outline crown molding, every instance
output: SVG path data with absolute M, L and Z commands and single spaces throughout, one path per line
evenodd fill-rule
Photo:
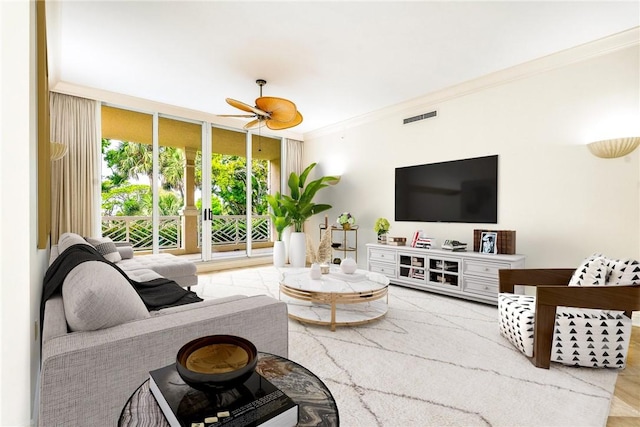
M 603 38 L 551 54 L 495 72 L 416 98 L 378 110 L 316 130 L 304 133 L 304 138 L 309 139 L 343 131 L 348 128 L 372 122 L 389 116 L 406 114 L 410 116 L 427 109 L 437 109 L 436 104 L 525 78 L 587 60 L 609 54 L 613 52 L 632 47 L 640 47 L 640 26 Z

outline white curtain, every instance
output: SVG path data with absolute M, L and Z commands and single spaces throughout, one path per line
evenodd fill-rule
M 68 146 L 68 153 L 61 159 L 51 163 L 51 242 L 55 245 L 63 232 L 73 232 L 85 236 L 91 236 L 97 228 L 96 220 L 99 207 L 95 206 L 99 168 L 98 161 L 99 157 L 98 148 L 100 144 L 98 124 L 99 102 L 82 98 L 51 92 L 50 105 L 51 141 L 59 142 Z
M 284 139 L 285 144 L 284 163 L 283 167 L 284 171 L 285 183 L 284 188 L 282 188 L 282 194 L 286 194 L 290 195 L 290 191 L 287 184 L 289 176 L 291 172 L 301 173 L 303 169 L 303 142 L 301 141 L 290 139 Z M 289 263 L 290 247 L 290 238 L 292 230 L 292 227 L 287 227 L 283 234 L 283 240 L 285 243 L 285 261 Z
M 299 175 L 303 170 L 303 142 L 301 141 L 290 139 L 285 139 L 285 163 L 284 167 L 285 187 L 282 193 L 291 194 L 286 184 L 286 183 L 291 172 L 295 172 Z

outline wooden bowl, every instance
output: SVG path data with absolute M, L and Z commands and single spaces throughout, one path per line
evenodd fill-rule
M 195 339 L 184 345 L 177 354 L 176 363 L 178 373 L 185 382 L 196 389 L 203 390 L 213 389 L 217 390 L 231 388 L 244 382 L 251 376 L 257 363 L 257 350 L 253 343 L 241 337 L 229 335 L 212 335 Z

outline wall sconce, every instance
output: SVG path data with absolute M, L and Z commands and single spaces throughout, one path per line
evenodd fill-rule
M 341 179 L 341 177 L 339 174 L 338 176 L 334 176 L 336 179 L 328 181 L 326 182 L 330 185 L 335 185 L 339 183 Z
M 53 161 L 59 160 L 67 154 L 68 150 L 68 146 L 65 144 L 57 142 L 51 142 L 50 145 L 50 160 Z
M 640 137 L 627 137 L 625 138 L 620 138 L 597 141 L 588 144 L 587 146 L 591 153 L 596 156 L 602 158 L 616 158 L 625 156 L 635 150 L 640 144 Z

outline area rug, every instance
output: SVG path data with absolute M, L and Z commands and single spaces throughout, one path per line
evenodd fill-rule
M 345 427 L 356 426 L 605 426 L 617 375 L 615 370 L 568 367 L 554 363 L 549 370 L 536 368 L 498 332 L 497 307 L 391 285 L 389 292 L 389 311 L 383 319 L 367 325 L 351 327 L 339 327 L 332 333 L 328 327 L 309 325 L 290 320 L 289 358 L 306 367 L 320 377 L 332 392 L 339 410 L 340 424 Z M 281 274 L 273 267 L 259 267 L 200 275 L 196 291 L 203 299 L 239 294 L 247 295 L 266 294 L 278 299 L 278 281 Z

